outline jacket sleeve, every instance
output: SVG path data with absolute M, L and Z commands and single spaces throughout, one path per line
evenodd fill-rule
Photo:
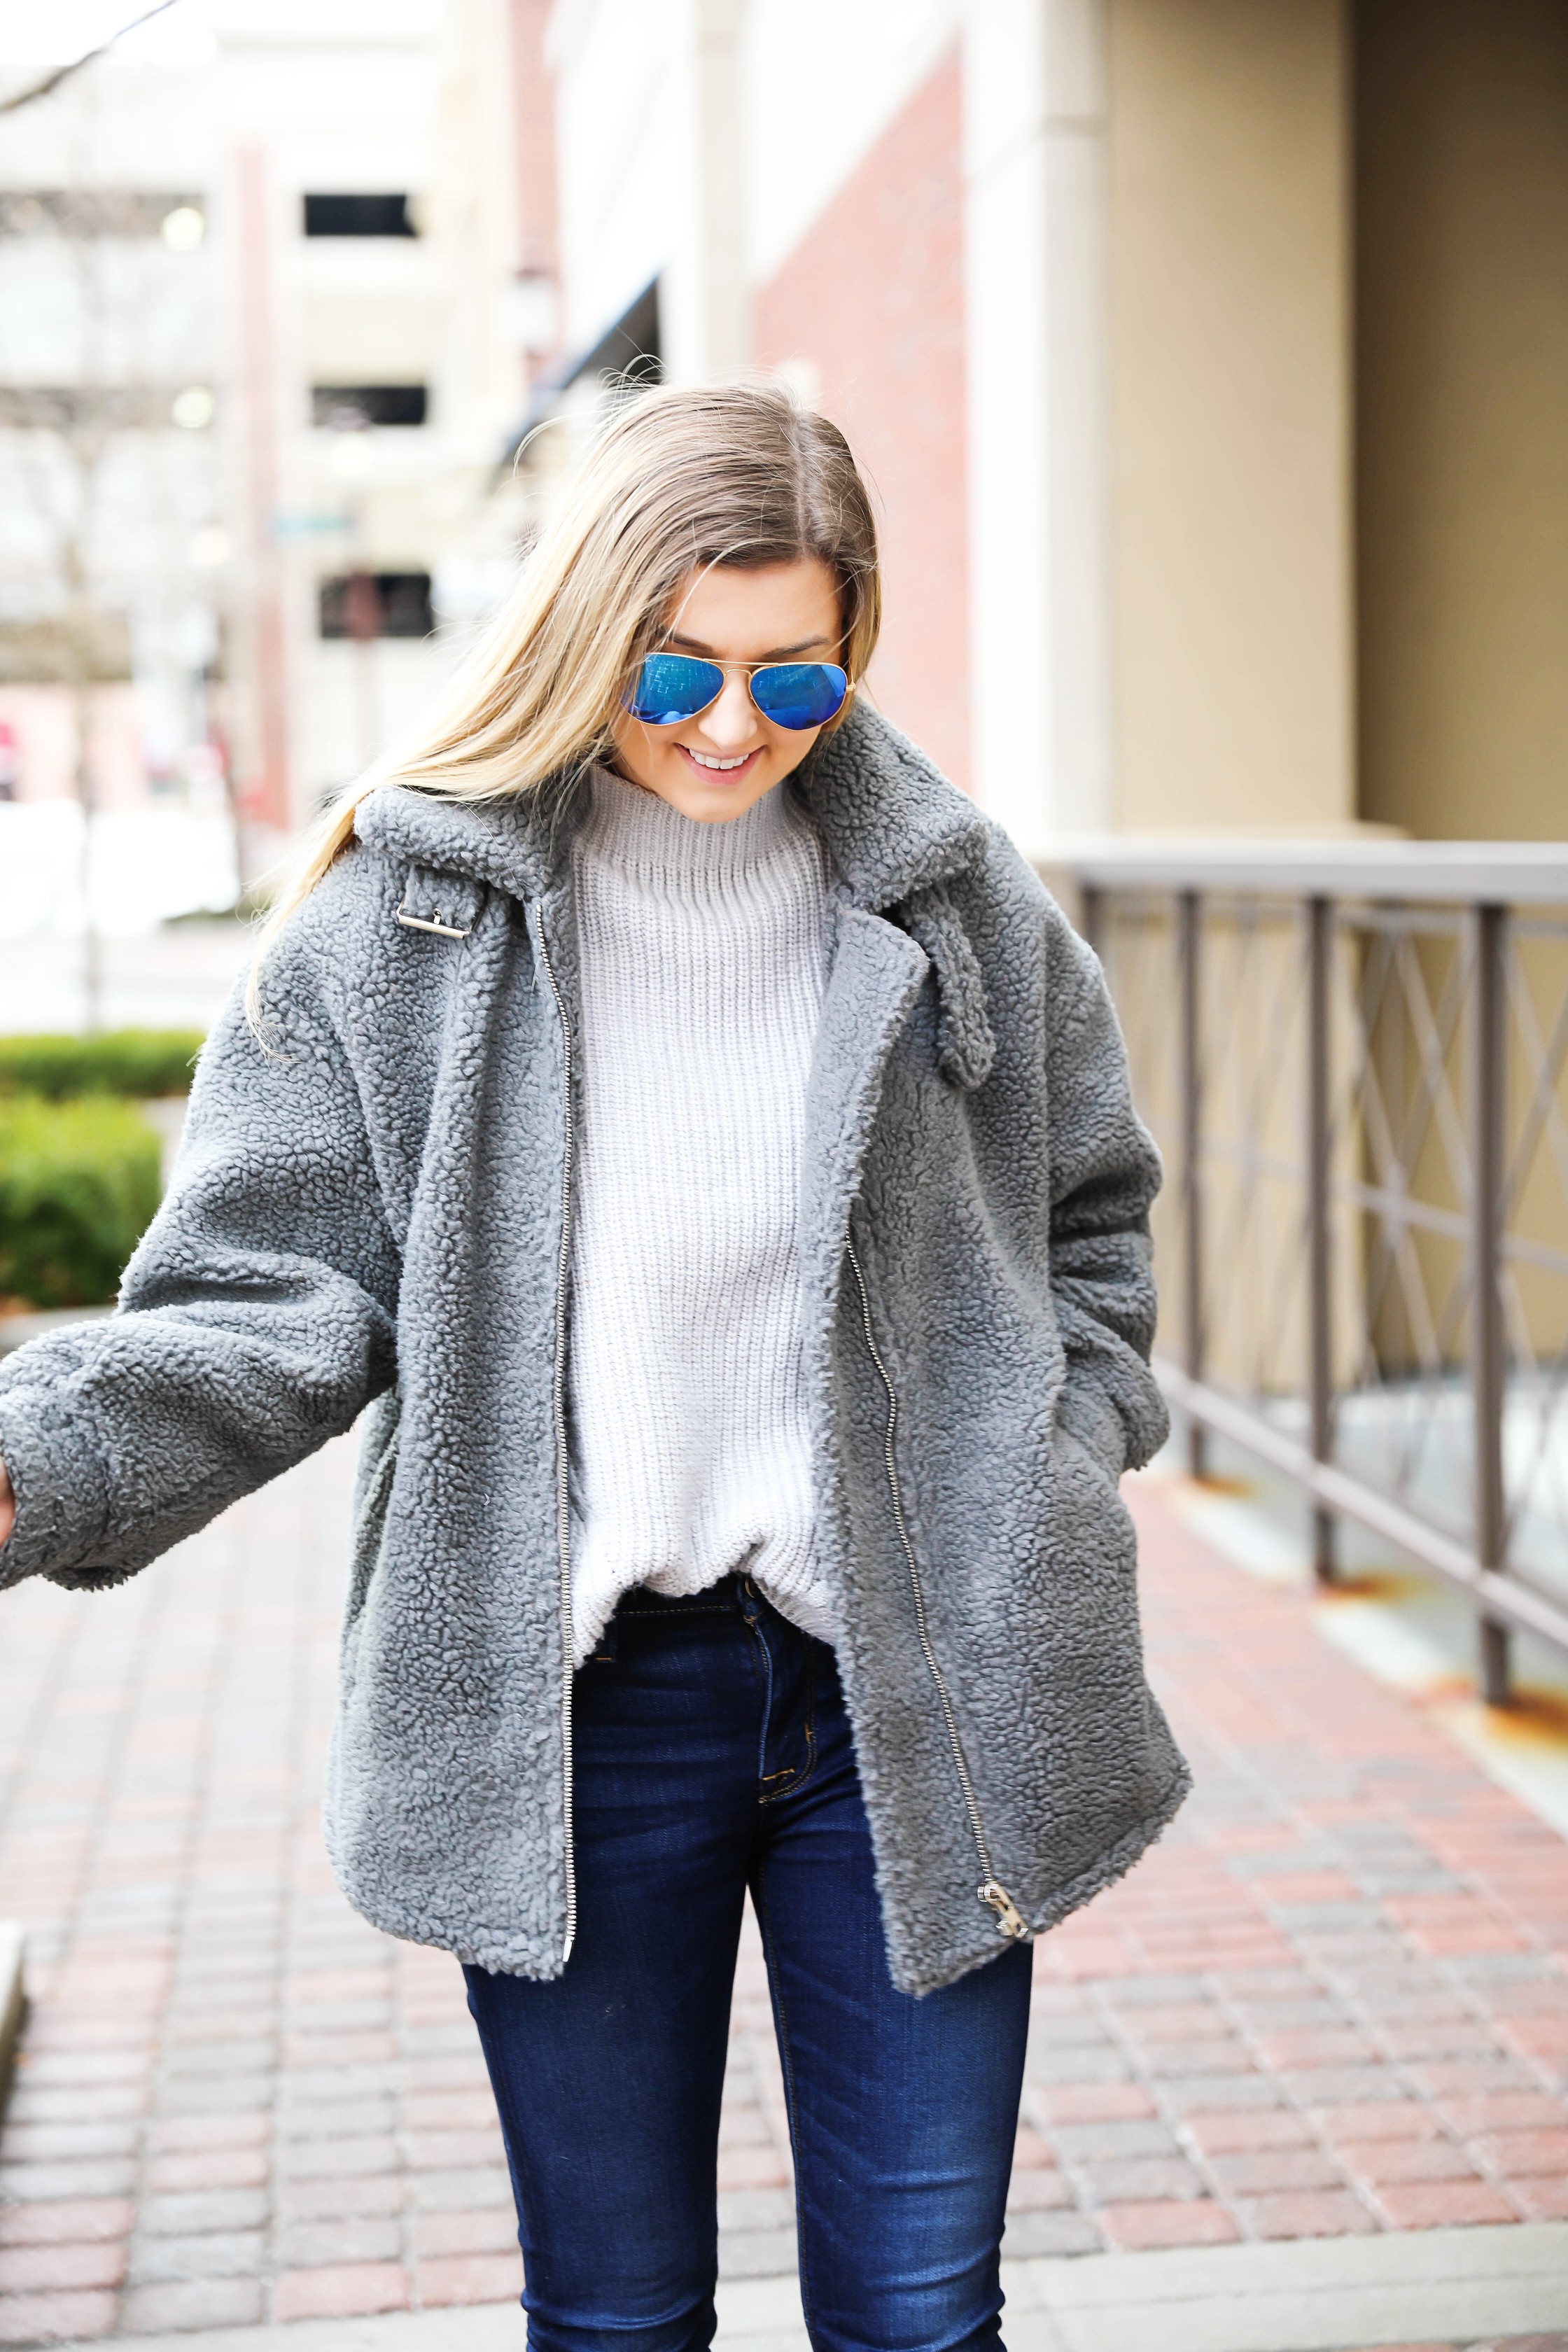
M 322 1000 L 304 920 L 296 920 L 268 960 L 265 1046 L 248 1026 L 237 988 L 198 1065 L 185 1134 L 168 1194 L 129 1264 L 113 1317 L 34 1340 L 0 1364 L 0 1451 L 17 1498 L 14 1530 L 0 1552 L 0 1586 L 38 1573 L 70 1588 L 115 1584 L 352 1423 L 364 1404 L 393 1381 L 399 1256 L 386 1222 L 354 1076 Z
M 1113 1474 L 1145 1464 L 1169 1433 L 1169 1412 L 1148 1364 L 1157 1319 L 1149 1213 L 1163 1177 L 1159 1151 L 1132 1108 L 1125 1046 L 1098 960 L 1053 906 L 1050 916 L 1051 999 L 1059 1007 L 1049 1033 L 1047 1078 L 1051 1148 L 1050 1276 L 1057 1317 L 1068 1359 L 1068 1382 L 1059 1411 L 1062 1421 Z

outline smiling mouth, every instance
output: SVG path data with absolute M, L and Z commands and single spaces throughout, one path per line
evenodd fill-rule
M 761 757 L 764 747 L 759 746 L 750 752 L 732 759 L 711 758 L 696 752 L 684 745 L 676 746 L 703 777 L 731 779 L 738 777 Z

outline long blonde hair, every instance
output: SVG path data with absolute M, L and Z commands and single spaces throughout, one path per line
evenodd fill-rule
M 259 935 L 249 991 L 254 1019 L 259 966 L 273 940 L 352 839 L 358 803 L 389 781 L 451 801 L 483 802 L 528 793 L 574 774 L 607 751 L 620 699 L 639 659 L 658 641 L 679 588 L 693 571 L 718 563 L 752 567 L 816 556 L 831 567 L 839 583 L 843 625 L 841 658 L 854 687 L 864 677 L 879 633 L 880 585 L 875 524 L 868 493 L 843 434 L 774 383 L 653 389 L 620 406 L 586 453 L 562 506 L 528 556 L 512 593 L 417 731 L 339 794 L 302 846 Z

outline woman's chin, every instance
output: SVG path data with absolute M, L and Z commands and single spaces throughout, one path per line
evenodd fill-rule
M 661 762 L 654 789 L 681 814 L 699 822 L 723 822 L 742 815 L 765 793 L 773 781 L 765 751 L 761 751 L 741 767 L 728 771 L 706 770 L 678 749 L 668 762 Z

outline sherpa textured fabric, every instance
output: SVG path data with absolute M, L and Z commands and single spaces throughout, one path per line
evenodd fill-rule
M 574 1230 L 570 1379 L 573 1448 L 571 1565 L 576 1660 L 586 1657 L 625 1590 L 638 1584 L 672 1596 L 698 1592 L 739 1568 L 802 1630 L 832 1642 L 837 1626 L 816 1566 L 810 1423 L 804 1371 L 796 1227 L 806 1091 L 825 982 L 826 861 L 816 830 L 782 787 L 729 823 L 705 824 L 601 771 L 573 845 L 581 992 L 580 1151 Z
M 552 824 L 540 802 L 465 808 L 390 787 L 363 803 L 357 840 L 289 927 L 266 969 L 267 1052 L 233 1003 L 204 1052 L 171 1192 L 130 1265 L 113 1318 L 29 1344 L 0 1367 L 0 1447 L 19 1496 L 0 1579 L 43 1573 L 68 1588 L 115 1583 L 368 1411 L 327 1803 L 329 1845 L 344 1892 L 380 1927 L 500 1970 L 548 1978 L 569 1947 L 569 1624 L 560 1547 L 566 1430 L 556 1302 L 569 1255 L 568 1041 L 579 995 L 567 814 Z M 1146 1363 L 1154 1318 L 1147 1217 L 1159 1164 L 1130 1103 L 1124 1054 L 1098 966 L 1007 839 L 878 716 L 861 707 L 811 755 L 797 784 L 830 858 L 828 972 L 807 1092 L 798 1237 L 819 1550 L 843 1619 L 837 1652 L 857 1739 L 894 1981 L 917 1994 L 957 1977 L 998 1949 L 976 1842 L 1032 1928 L 1047 1928 L 1124 1872 L 1179 1806 L 1188 1775 L 1142 1675 L 1132 1535 L 1116 1478 L 1160 1444 L 1166 1416 Z M 972 1818 L 917 1619 L 915 1578 L 975 1799 Z M 466 934 L 456 940 L 399 924 L 399 909 Z

